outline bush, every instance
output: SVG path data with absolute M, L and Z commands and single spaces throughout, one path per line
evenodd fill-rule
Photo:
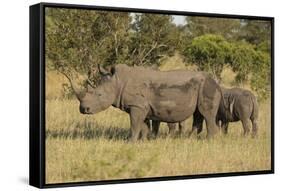
M 245 42 L 234 42 L 236 43 L 232 43 L 232 46 L 229 57 L 230 57 L 229 61 L 233 71 L 237 73 L 236 78 L 237 79 L 235 79 L 237 83 L 243 83 L 247 81 L 249 77 L 249 74 L 251 71 L 256 58 L 256 52 L 253 45 L 250 44 Z
M 261 51 L 259 47 L 243 41 L 233 42 L 229 42 L 221 36 L 217 35 L 207 34 L 194 38 L 191 44 L 187 46 L 184 52 L 184 55 L 186 59 L 197 65 L 199 70 L 207 71 L 213 75 L 213 77 L 220 80 L 222 71 L 225 65 L 229 65 L 236 74 L 235 81 L 237 83 L 245 83 L 250 81 L 251 87 L 258 95 L 260 100 L 266 99 L 269 95 L 270 81 L 270 57 L 268 51 Z
M 224 64 L 228 62 L 229 57 L 229 53 L 231 49 L 230 43 L 227 42 L 222 36 L 218 35 L 214 35 L 208 34 L 209 35 L 204 35 L 194 38 L 190 46 L 188 46 L 185 52 L 185 55 L 188 59 L 190 61 L 197 64 L 199 69 L 205 71 L 210 72 L 213 76 L 214 77 L 218 79 L 221 79 L 221 73 L 223 69 Z
M 269 54 L 265 52 L 259 51 L 258 50 L 255 57 L 255 61 L 253 65 L 252 71 L 251 84 L 251 88 L 256 92 L 257 92 L 259 100 L 262 101 L 269 97 L 271 88 L 271 75 L 270 71 L 271 67 L 270 66 L 271 60 Z

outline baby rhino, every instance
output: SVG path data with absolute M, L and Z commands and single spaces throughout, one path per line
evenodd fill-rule
M 252 134 L 254 137 L 257 133 L 258 125 L 257 123 L 258 119 L 258 105 L 256 97 L 248 90 L 240 88 L 231 88 L 229 89 L 221 87 L 222 92 L 224 100 L 221 100 L 219 108 L 217 113 L 216 120 L 217 125 L 221 127 L 223 133 L 227 134 L 229 122 L 234 122 L 241 121 L 244 131 L 244 135 L 249 135 L 251 123 L 252 125 Z M 202 122 L 196 125 L 196 121 L 198 121 L 195 117 L 194 119 L 192 129 L 189 133 L 189 137 L 193 132 L 193 131 L 197 129 L 197 135 L 202 131 Z
M 222 88 L 223 96 L 224 101 L 226 105 L 226 109 L 221 103 L 219 109 L 217 116 L 217 121 L 221 121 L 221 126 L 224 133 L 227 133 L 228 125 L 229 122 L 233 122 L 241 120 L 243 126 L 244 132 L 245 136 L 246 135 L 250 132 L 250 127 L 252 123 L 252 134 L 254 137 L 257 133 L 258 125 L 258 105 L 257 100 L 253 93 L 248 90 L 247 90 L 240 88 L 232 88 L 230 89 Z
M 254 136 L 257 134 L 258 124 L 257 125 L 258 119 L 258 105 L 256 97 L 248 90 L 247 90 L 240 88 L 232 88 L 230 89 L 222 88 L 223 97 L 224 101 L 224 104 L 226 104 L 226 107 L 223 106 L 223 102 L 221 102 L 217 115 L 217 123 L 221 122 L 221 127 L 224 133 L 226 134 L 228 130 L 228 126 L 229 122 L 232 122 L 241 121 L 244 131 L 244 135 L 245 135 L 249 134 L 251 123 L 252 125 L 252 135 Z

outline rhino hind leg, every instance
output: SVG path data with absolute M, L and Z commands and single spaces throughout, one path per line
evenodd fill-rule
M 219 86 L 212 78 L 208 77 L 206 79 L 202 88 L 200 88 L 199 94 L 198 105 L 198 109 L 201 114 L 204 118 L 206 122 L 207 134 L 207 138 L 210 138 L 214 136 L 219 130 L 216 124 L 216 117 L 219 106 L 221 99 L 221 91 Z
M 152 124 L 152 134 L 154 138 L 156 138 L 158 134 L 159 131 L 160 121 L 154 121 L 153 119 Z
M 193 116 L 193 122 L 191 131 L 188 133 L 188 137 L 190 137 L 193 133 L 196 129 L 197 131 L 197 135 L 201 133 L 203 128 L 203 122 L 204 118 L 200 113 L 198 110 L 196 110 Z
M 228 133 L 228 127 L 229 123 L 227 122 L 223 122 L 222 120 L 221 127 L 223 134 L 227 135 L 226 134 Z
M 214 117 L 215 116 L 210 116 L 212 115 L 208 116 L 205 118 L 206 122 L 207 132 L 207 138 L 212 138 L 216 133 L 217 135 L 218 129 L 216 125 L 216 123 Z
M 205 118 L 201 118 L 201 120 L 199 124 L 198 123 L 197 131 L 197 135 L 198 135 L 202 132 L 203 128 L 203 119 Z
M 250 119 L 246 118 L 248 119 L 244 119 L 240 120 L 242 121 L 243 131 L 244 129 L 244 134 L 245 136 L 249 134 L 250 130 L 251 123 Z
M 252 123 L 252 135 L 253 137 L 257 136 L 258 126 L 257 120 L 255 119 L 251 119 Z
M 204 118 L 206 122 L 207 134 L 207 138 L 210 138 L 214 136 L 219 131 L 218 127 L 216 123 L 216 116 L 218 108 L 219 102 L 218 104 L 219 100 L 214 99 L 212 103 L 210 100 L 209 100 L 204 103 L 200 106 L 199 105 L 199 110 L 200 112 Z

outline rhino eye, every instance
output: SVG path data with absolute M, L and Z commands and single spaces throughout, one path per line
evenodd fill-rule
M 103 95 L 99 93 L 98 96 L 99 96 Z

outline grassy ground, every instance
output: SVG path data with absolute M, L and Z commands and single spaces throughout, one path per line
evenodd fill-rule
M 78 107 L 78 101 L 74 100 L 51 100 L 46 102 L 47 109 L 46 170 L 47 183 L 52 183 L 82 181 L 113 179 L 118 179 L 180 175 L 225 172 L 249 171 L 270 169 L 270 114 L 268 104 L 261 104 L 261 117 L 259 122 L 260 126 L 258 138 L 242 137 L 242 128 L 240 123 L 232 123 L 229 128 L 229 134 L 226 136 L 220 136 L 215 139 L 209 141 L 204 139 L 205 131 L 201 134 L 202 139 L 197 139 L 196 135 L 190 138 L 184 137 L 171 137 L 167 136 L 168 129 L 165 123 L 161 125 L 159 138 L 143 142 L 133 143 L 127 143 L 126 139 L 129 134 L 129 118 L 127 114 L 120 111 L 118 109 L 112 108 L 93 116 L 87 116 L 79 114 Z M 191 127 L 191 118 L 185 122 L 188 131 Z
M 161 124 L 159 137 L 154 140 L 134 143 L 129 143 L 126 141 L 129 134 L 129 115 L 115 108 L 110 108 L 98 114 L 89 116 L 83 115 L 79 113 L 79 104 L 77 100 L 60 99 L 63 97 L 63 91 L 62 84 L 68 81 L 59 74 L 49 71 L 47 75 L 46 98 L 46 182 L 51 183 L 74 182 L 113 179 L 120 179 L 182 175 L 228 172 L 265 170 L 271 168 L 270 147 L 271 140 L 270 133 L 271 126 L 270 117 L 270 101 L 260 104 L 259 133 L 258 138 L 242 137 L 242 127 L 240 122 L 230 124 L 228 136 L 219 136 L 214 139 L 209 141 L 205 139 L 206 129 L 201 134 L 202 139 L 197 139 L 195 133 L 190 139 L 185 136 L 179 137 L 172 137 L 168 136 L 168 129 L 165 123 Z M 182 62 L 181 57 L 177 57 L 166 60 L 164 65 L 159 68 L 162 70 L 168 70 L 176 68 L 187 68 Z M 226 67 L 222 74 L 223 84 L 228 87 L 232 85 L 235 74 Z M 187 132 L 191 129 L 191 123 L 192 119 L 188 119 L 185 123 Z M 197 68 L 189 67 L 189 71 Z M 247 84 L 244 88 L 248 88 Z

